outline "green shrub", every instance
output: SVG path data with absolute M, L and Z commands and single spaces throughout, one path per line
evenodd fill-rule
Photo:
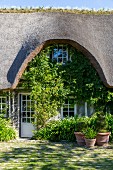
M 44 139 L 53 141 L 57 141 L 64 140 L 73 141 L 75 140 L 74 131 L 75 131 L 76 119 L 74 118 L 66 118 L 62 120 L 52 121 L 51 121 L 43 128 L 42 128 L 34 133 L 34 138 L 37 139 Z
M 110 141 L 113 140 L 113 115 L 109 114 L 107 114 L 106 117 L 106 119 L 108 123 L 108 131 L 111 132 L 110 139 Z
M 106 118 L 106 114 L 103 112 L 98 112 L 96 113 L 97 117 L 96 120 L 96 124 L 97 132 L 107 132 L 108 130 L 108 122 Z
M 35 131 L 34 136 L 35 139 L 44 139 L 54 141 L 58 141 L 62 140 L 73 141 L 75 140 L 75 136 L 74 133 L 77 128 L 78 125 L 82 124 L 80 125 L 84 128 L 88 126 L 87 125 L 89 120 L 89 118 L 84 117 L 78 118 L 80 117 L 76 117 L 72 118 L 66 118 L 62 120 L 52 121 L 47 124 L 46 125 L 45 127 L 40 129 L 41 130 Z M 80 124 L 78 123 L 80 122 Z
M 83 132 L 84 134 L 86 139 L 94 139 L 96 137 L 97 133 L 93 128 L 89 127 Z
M 8 141 L 16 138 L 16 131 L 11 127 L 10 122 L 10 121 L 5 119 L 5 118 L 0 117 L 0 141 Z
M 94 127 L 92 128 L 97 132 L 101 131 L 102 132 L 107 132 L 105 131 L 110 132 L 111 132 L 110 139 L 111 142 L 113 139 L 113 115 L 101 112 L 96 112 L 95 115 L 94 113 L 90 119 L 90 127 Z
M 90 118 L 90 123 L 89 127 L 93 128 L 96 132 L 97 129 L 97 123 L 96 125 L 97 116 L 95 112 Z
M 90 122 L 90 118 L 88 117 L 76 117 L 76 121 L 75 130 L 77 132 L 82 132 L 89 126 Z
M 99 127 L 96 125 L 99 123 L 99 119 L 97 122 L 99 112 L 98 111 L 98 115 L 97 113 L 94 114 L 90 117 L 77 117 L 77 116 L 73 118 L 66 118 L 62 120 L 52 121 L 48 122 L 45 127 L 44 127 L 37 131 L 35 131 L 34 136 L 35 139 L 43 139 L 53 141 L 67 140 L 68 141 L 75 141 L 75 137 L 74 133 L 75 131 L 79 131 L 84 133 L 89 128 L 91 133 L 88 132 L 87 134 L 91 136 L 92 135 L 98 132 Z M 105 114 L 104 118 L 106 119 L 105 121 L 108 126 L 107 130 L 110 132 L 111 132 L 110 141 L 113 140 L 113 115 L 109 114 Z M 104 127 L 103 123 L 100 123 L 103 125 L 100 127 Z M 93 129 L 93 132 L 90 130 Z

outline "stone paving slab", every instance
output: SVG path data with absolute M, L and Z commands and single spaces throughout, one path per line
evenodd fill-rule
M 106 170 L 113 170 L 113 144 L 112 144 L 107 147 L 99 147 L 95 146 L 94 148 L 79 147 L 75 142 L 54 142 L 36 140 L 22 139 L 18 139 L 13 141 L 7 142 L 0 142 L 0 170 L 14 170 L 21 169 L 25 170 L 29 169 L 36 170 L 38 169 L 43 170 L 76 170 L 74 169 L 80 170 L 78 169 L 85 170 L 102 170 L 106 168 L 108 169 Z

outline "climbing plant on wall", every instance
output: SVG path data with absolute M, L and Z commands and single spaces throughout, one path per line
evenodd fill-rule
M 82 101 L 86 101 L 90 104 L 94 104 L 95 110 L 102 110 L 113 101 L 113 90 L 106 87 L 104 85 L 99 76 L 97 72 L 90 62 L 88 58 L 87 58 L 80 52 L 76 50 L 76 49 L 69 45 L 68 50 L 69 48 L 69 54 L 71 58 L 71 61 L 67 61 L 67 63 L 63 64 L 59 64 L 51 61 L 50 54 L 54 47 L 54 45 L 53 45 L 40 52 L 29 64 L 23 76 L 24 78 L 23 86 L 28 89 L 31 89 L 31 98 L 35 101 L 35 105 L 34 106 L 37 113 L 36 115 L 37 117 L 37 124 L 40 126 L 38 127 L 43 126 L 48 119 L 49 118 L 57 113 L 57 109 L 62 105 L 66 98 L 74 97 L 73 98 L 76 103 L 80 103 Z
M 62 71 L 58 71 L 58 64 L 52 63 L 47 55 L 48 53 L 48 49 L 44 49 L 46 50 L 41 51 L 41 53 L 34 58 L 30 63 L 23 76 L 25 81 L 24 80 L 23 86 L 26 88 L 31 89 L 31 98 L 35 101 L 34 108 L 36 112 L 37 122 L 38 128 L 45 125 L 46 121 L 51 117 L 59 113 L 58 112 L 57 110 L 65 100 L 67 93 L 68 95 L 68 89 L 67 91 L 64 87 L 64 84 L 61 75 L 62 75 Z
M 104 108 L 108 102 L 113 101 L 112 96 L 113 98 L 113 89 L 110 89 L 105 86 L 99 76 L 97 72 L 90 62 L 88 58 L 85 57 L 82 53 L 78 51 L 74 48 L 70 47 L 70 53 L 72 61 L 68 63 L 59 68 L 63 71 L 62 77 L 64 81 L 65 87 L 66 88 L 68 88 L 70 92 L 70 95 L 74 97 L 76 102 L 86 101 L 92 104 L 94 104 L 96 109 L 98 110 L 98 108 L 103 107 L 100 109 L 104 109 Z

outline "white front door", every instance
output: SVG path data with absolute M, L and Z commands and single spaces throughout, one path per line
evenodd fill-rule
M 28 94 L 22 94 L 20 95 L 21 99 L 20 102 L 21 100 L 21 108 L 20 106 L 21 110 L 20 108 L 21 112 L 21 137 L 32 137 L 33 135 L 33 130 L 35 129 L 33 123 L 31 122 L 34 122 L 34 116 L 33 118 L 34 112 L 33 108 L 32 110 L 33 102 L 30 98 L 30 95 Z

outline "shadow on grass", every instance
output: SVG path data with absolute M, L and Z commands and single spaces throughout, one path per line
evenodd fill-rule
M 44 141 L 39 141 L 35 142 L 29 141 L 31 142 L 24 142 L 21 146 L 21 148 L 19 143 L 16 145 L 12 143 L 12 147 L 11 151 L 3 152 L 0 153 L 0 160 L 1 168 L 4 163 L 9 166 L 4 169 L 13 169 L 15 170 L 21 168 L 26 170 L 29 169 L 36 170 L 34 169 L 49 170 L 56 170 L 60 169 L 62 170 L 67 169 L 65 170 L 86 169 L 97 169 L 102 170 L 106 168 L 109 170 L 113 170 L 113 150 L 112 152 L 113 147 L 104 148 L 100 148 L 88 149 L 84 147 L 78 147 L 75 143 L 59 142 L 55 143 Z

